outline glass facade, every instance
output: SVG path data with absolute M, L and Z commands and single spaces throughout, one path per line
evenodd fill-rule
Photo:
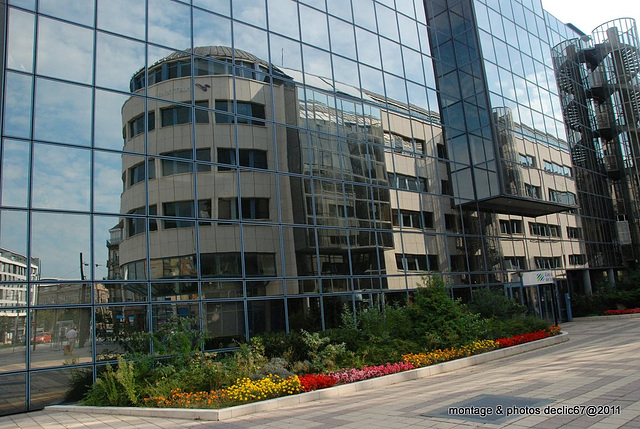
M 171 317 L 192 317 L 207 333 L 205 350 L 224 350 L 265 331 L 318 330 L 339 326 L 341 312 L 406 300 L 424 275 L 444 275 L 454 297 L 470 298 L 474 287 L 508 287 L 522 271 L 548 269 L 565 289 L 571 273 L 588 269 L 582 222 L 575 204 L 578 190 L 551 63 L 551 46 L 575 35 L 543 10 L 539 1 L 273 0 L 249 2 L 237 0 L 51 1 L 12 0 L 0 3 L 3 39 L 0 240 L 2 263 L 0 294 L 0 391 L 12 393 L 0 399 L 0 414 L 19 412 L 75 399 L 67 393 L 73 378 L 95 374 L 121 350 L 121 339 L 130 334 L 155 330 Z

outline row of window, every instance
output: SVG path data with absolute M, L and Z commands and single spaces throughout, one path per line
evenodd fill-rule
M 240 252 L 229 252 L 227 253 L 204 253 L 200 255 L 200 268 L 202 277 L 237 277 L 242 276 L 242 256 Z M 157 259 L 150 261 L 150 278 L 154 279 L 161 278 L 188 278 L 197 277 L 197 264 L 198 258 L 194 255 Z M 244 252 L 244 258 L 245 276 L 277 276 L 275 253 Z M 124 279 L 132 280 L 137 279 L 146 279 L 146 261 L 137 261 L 122 266 L 122 275 Z
M 252 149 L 239 149 L 239 154 L 236 153 L 236 149 L 230 148 L 217 148 L 217 159 L 220 164 L 225 164 L 229 166 L 219 166 L 217 171 L 227 171 L 234 167 L 241 166 L 262 169 L 267 169 L 267 152 L 262 150 Z M 145 176 L 150 180 L 156 178 L 156 170 L 155 159 L 150 158 L 148 162 L 148 173 L 145 175 L 146 167 L 144 162 L 136 165 L 129 169 L 129 186 L 144 181 Z M 162 169 L 162 176 L 168 176 L 176 174 L 189 173 L 193 171 L 193 163 L 183 161 L 167 159 L 163 159 L 160 161 Z M 188 160 L 192 160 L 193 154 L 191 150 L 180 150 L 161 154 L 168 156 Z M 196 161 L 211 162 L 210 149 L 196 149 Z M 197 164 L 197 172 L 204 172 L 211 171 L 211 166 L 204 164 Z
M 550 173 L 562 175 L 568 177 L 572 177 L 571 167 L 544 160 L 546 161 L 543 161 L 544 165 L 544 170 Z
M 177 105 L 160 109 L 161 127 L 166 127 L 184 124 L 188 124 L 194 122 L 194 111 L 195 113 L 195 123 L 202 124 L 209 123 L 209 112 L 200 108 L 208 109 L 208 101 L 197 101 L 195 110 L 189 106 Z M 237 114 L 248 116 L 246 117 L 236 117 L 229 114 L 215 112 L 215 121 L 219 124 L 230 124 L 236 121 L 241 124 L 259 125 L 264 127 L 265 123 L 265 109 L 264 105 L 250 102 L 236 101 Z M 128 122 L 130 139 L 140 134 L 144 133 L 145 128 L 144 121 L 144 115 L 139 115 Z M 233 101 L 225 100 L 219 100 L 215 102 L 215 109 L 222 112 L 233 113 L 234 111 Z M 147 114 L 148 131 L 154 131 L 156 123 L 155 111 L 149 111 Z M 126 138 L 126 127 L 123 131 L 123 137 Z
M 251 79 L 264 81 L 268 72 L 267 68 L 259 64 L 235 59 L 236 66 L 231 65 L 231 59 L 222 59 L 215 61 L 210 59 L 198 58 L 194 58 L 194 76 L 200 76 L 223 75 L 230 75 L 234 74 L 239 77 L 243 77 Z M 183 59 L 171 62 L 164 62 L 148 70 L 148 84 L 153 85 L 171 79 L 191 76 L 191 63 L 189 58 Z M 132 93 L 145 87 L 145 77 L 143 72 L 131 78 L 130 87 Z
M 551 161 L 543 160 L 543 166 L 545 171 L 553 174 L 557 174 L 562 175 L 568 177 L 572 177 L 572 172 L 571 167 L 565 165 L 561 165 Z M 536 167 L 536 157 L 526 154 L 519 153 L 519 162 L 522 166 L 529 167 Z
M 567 192 L 559 191 L 552 189 L 548 189 L 549 196 L 549 200 L 555 202 L 568 205 L 576 205 L 576 195 L 571 192 Z
M 269 219 L 269 198 L 219 198 L 218 203 L 218 218 L 225 220 L 237 220 L 241 219 L 254 220 L 264 220 Z M 169 217 L 195 218 L 194 207 L 194 202 L 189 200 L 162 203 L 163 215 Z M 128 218 L 127 222 L 128 227 L 127 232 L 128 237 L 144 232 L 146 227 L 146 222 L 144 218 Z M 197 201 L 198 219 L 212 219 L 211 199 L 203 199 Z M 162 219 L 163 229 L 184 228 L 194 226 L 193 221 L 188 220 Z M 154 231 L 158 229 L 157 219 L 149 219 L 149 230 Z M 130 211 L 129 214 L 141 215 L 145 214 L 144 206 Z M 149 215 L 154 217 L 158 214 L 156 205 L 149 205 Z
M 403 271 L 420 271 L 424 272 L 431 271 L 439 271 L 438 259 L 438 255 L 401 254 L 396 254 L 396 261 L 397 269 Z
M 563 265 L 561 257 L 534 257 L 535 269 L 549 269 L 562 268 Z M 511 257 L 504 257 L 504 261 L 505 269 L 510 270 L 526 270 L 527 268 L 526 258 L 523 256 L 513 256 Z M 568 258 L 569 265 L 582 265 L 586 264 L 586 255 L 582 254 L 571 254 Z
M 26 267 L 8 263 L 0 262 L 0 272 L 14 274 L 22 276 L 26 276 Z
M 560 227 L 556 225 L 552 225 L 539 223 L 529 223 L 529 230 L 532 235 L 560 237 Z M 511 219 L 509 220 L 499 220 L 500 230 L 502 234 L 523 234 L 523 222 L 520 220 Z M 567 233 L 567 238 L 574 239 L 582 239 L 582 232 L 581 228 L 573 227 L 566 227 Z

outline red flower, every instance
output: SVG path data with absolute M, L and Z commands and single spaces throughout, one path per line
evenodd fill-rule
M 302 386 L 304 392 L 307 392 L 319 389 L 330 387 L 336 384 L 338 381 L 334 378 L 326 375 L 320 374 L 306 374 L 298 377 Z

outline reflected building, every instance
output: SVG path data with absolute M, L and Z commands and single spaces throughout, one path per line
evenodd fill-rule
M 444 276 L 454 297 L 469 299 L 477 287 L 501 288 L 548 320 L 564 317 L 563 293 L 588 290 L 590 283 L 621 268 L 607 181 L 612 175 L 599 167 L 595 131 L 579 145 L 570 119 L 565 120 L 552 65 L 552 47 L 575 39 L 580 34 L 544 11 L 540 2 L 426 1 L 385 2 L 372 0 L 232 2 L 221 2 L 158 0 L 131 3 L 120 0 L 71 6 L 63 0 L 56 7 L 11 0 L 2 6 L 6 37 L 2 42 L 3 54 L 0 245 L 32 260 L 38 274 L 28 279 L 2 278 L 2 292 L 26 281 L 28 296 L 4 302 L 0 327 L 21 317 L 26 345 L 17 345 L 7 361 L 0 347 L 0 390 L 10 385 L 12 394 L 0 402 L 0 413 L 19 412 L 62 401 L 75 370 L 98 371 L 124 349 L 130 336 L 155 330 L 172 317 L 193 317 L 194 329 L 207 329 L 206 351 L 224 351 L 265 331 L 323 330 L 340 325 L 342 312 L 406 301 L 425 275 Z M 71 357 L 61 354 L 65 329 L 79 326 L 79 343 Z M 527 272 L 543 272 L 554 284 L 524 284 Z M 39 332 L 51 332 L 51 342 L 34 341 Z

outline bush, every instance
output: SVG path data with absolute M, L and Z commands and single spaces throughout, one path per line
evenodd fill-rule
M 510 337 L 515 335 L 539 331 L 547 328 L 549 323 L 537 317 L 529 316 L 522 316 L 504 320 L 498 319 L 493 319 L 488 324 L 488 338 L 493 339 L 506 337 Z
M 409 331 L 411 336 L 402 338 L 415 341 L 420 345 L 428 349 L 451 347 L 468 343 L 486 334 L 486 323 L 476 314 L 471 313 L 458 301 L 452 300 L 441 277 L 435 277 L 424 278 L 423 286 L 418 288 L 414 294 L 413 302 L 406 307 L 407 317 L 413 322 Z
M 481 288 L 473 291 L 473 295 L 471 300 L 468 304 L 469 310 L 480 315 L 481 317 L 489 319 L 508 319 L 526 315 L 527 308 L 513 300 L 506 297 L 503 291 L 489 288 Z

